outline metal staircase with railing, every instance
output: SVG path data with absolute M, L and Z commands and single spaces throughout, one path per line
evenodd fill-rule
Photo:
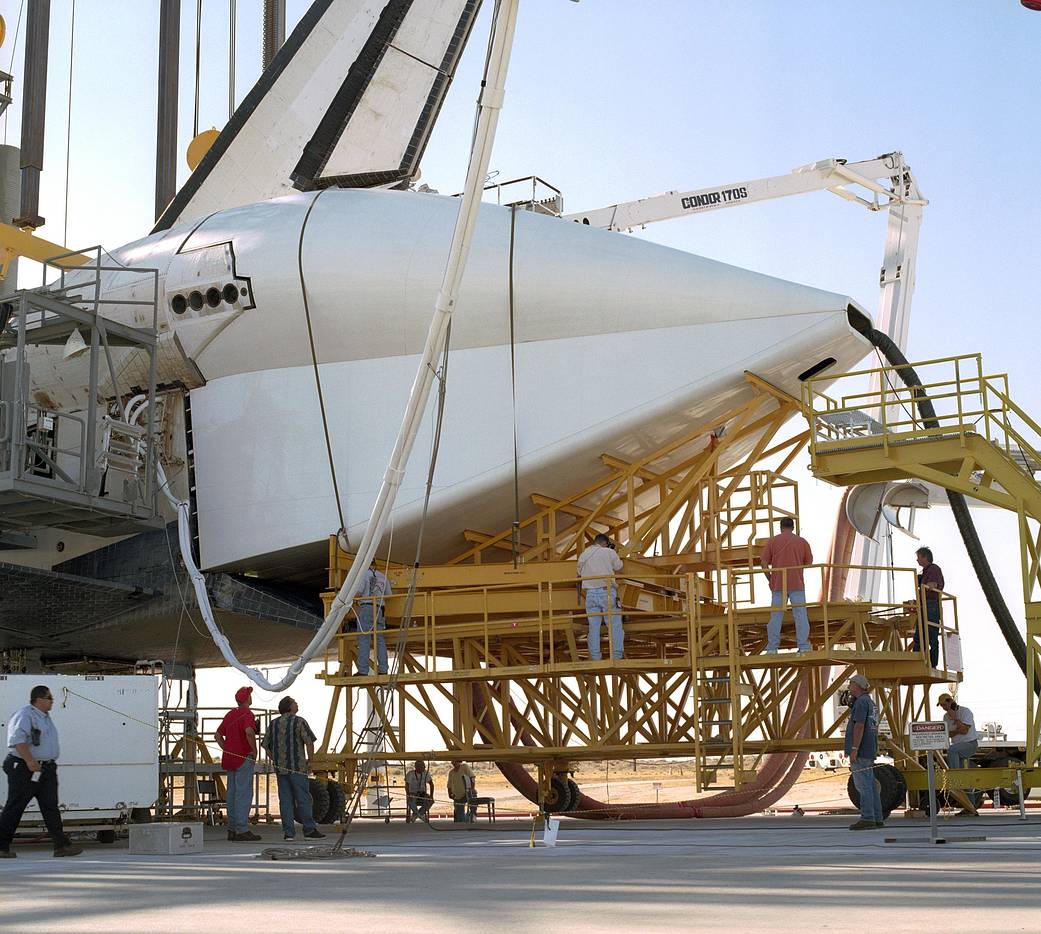
M 1041 481 L 1041 428 L 1010 396 L 1007 375 L 987 375 L 979 355 L 968 355 L 823 377 L 805 382 L 802 402 L 810 427 L 811 471 L 818 477 L 841 486 L 909 478 L 917 479 L 1012 512 L 1018 517 L 1026 630 L 1027 731 L 1027 767 L 1037 764 L 1041 755 L 1041 711 L 1033 689 L 1041 669 Z M 865 389 L 872 377 L 880 389 Z
M 57 528 L 110 537 L 161 526 L 156 470 L 158 420 L 156 406 L 157 323 L 157 271 L 106 265 L 104 251 L 96 248 L 74 256 L 93 256 L 93 261 L 74 270 L 64 269 L 58 256 L 44 267 L 44 280 L 58 271 L 52 281 L 41 289 L 20 291 L 3 299 L 0 326 L 0 529 L 23 534 L 35 528 Z M 34 382 L 33 375 L 48 372 L 54 380 L 81 381 L 86 392 L 78 404 L 58 404 Z M 140 328 L 119 322 L 102 314 L 112 305 L 134 305 L 135 317 L 151 323 Z M 103 294 L 117 276 L 121 285 L 131 279 L 141 297 L 108 302 Z

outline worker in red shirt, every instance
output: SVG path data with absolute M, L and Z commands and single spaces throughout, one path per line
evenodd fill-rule
M 256 734 L 259 725 L 250 707 L 252 686 L 239 688 L 235 695 L 237 707 L 228 712 L 215 732 L 215 739 L 222 752 L 221 764 L 227 775 L 227 786 L 228 840 L 243 842 L 253 842 L 261 840 L 260 836 L 248 830 L 248 822 L 253 796 L 253 781 L 257 752 Z
M 803 568 L 813 563 L 813 557 L 809 543 L 794 532 L 794 520 L 788 516 L 780 520 L 780 533 L 768 540 L 760 559 L 761 566 L 766 570 L 772 595 L 771 603 L 774 608 L 767 627 L 767 653 L 774 654 L 778 653 L 786 595 L 791 604 L 796 631 L 796 639 L 799 653 L 810 651 L 809 634 L 809 623 L 807 614 Z

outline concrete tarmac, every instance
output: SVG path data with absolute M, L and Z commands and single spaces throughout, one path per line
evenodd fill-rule
M 1041 930 L 1041 817 L 1002 813 L 940 821 L 947 837 L 986 836 L 985 842 L 928 843 L 928 822 L 894 816 L 885 830 L 849 832 L 850 817 L 763 817 L 716 821 L 595 823 L 563 820 L 556 848 L 529 847 L 531 821 L 511 820 L 471 825 L 357 822 L 346 843 L 377 852 L 377 858 L 274 862 L 256 859 L 261 849 L 283 843 L 278 825 L 261 828 L 263 844 L 228 843 L 221 828 L 207 829 L 203 853 L 181 857 L 131 856 L 125 839 L 107 847 L 91 842 L 79 858 L 54 860 L 47 845 L 16 845 L 18 859 L 0 862 L 0 927 L 6 932 L 242 932 L 339 930 L 441 932 L 468 930 L 619 932 L 846 930 L 1004 932 Z

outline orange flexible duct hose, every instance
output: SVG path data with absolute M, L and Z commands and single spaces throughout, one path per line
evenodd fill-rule
M 611 805 L 582 793 L 573 810 L 566 813 L 572 817 L 595 820 L 680 819 L 739 817 L 757 813 L 777 802 L 794 786 L 808 759 L 808 753 L 774 753 L 766 756 L 754 780 L 743 788 L 685 801 L 669 803 L 639 803 L 624 805 Z M 850 491 L 846 490 L 841 502 L 835 524 L 829 562 L 833 567 L 822 587 L 830 601 L 841 600 L 844 594 L 855 538 L 855 531 L 848 520 L 845 507 Z M 531 802 L 538 803 L 538 782 L 518 763 L 496 763 L 499 770 L 515 789 Z M 803 679 L 792 703 L 795 717 L 804 712 L 808 704 L 807 680 Z M 522 730 L 521 741 L 530 744 Z

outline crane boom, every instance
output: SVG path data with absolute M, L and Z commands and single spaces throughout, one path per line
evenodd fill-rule
M 563 215 L 565 219 L 608 230 L 630 230 L 653 223 L 730 207 L 815 191 L 826 190 L 873 211 L 892 209 L 894 205 L 920 209 L 927 204 L 918 191 L 917 184 L 901 153 L 895 152 L 871 160 L 849 163 L 841 159 L 829 159 L 803 166 L 783 175 L 682 192 L 673 191 L 633 201 L 620 203 L 589 211 Z
M 825 190 L 873 211 L 888 211 L 886 242 L 879 280 L 880 294 L 876 325 L 902 349 L 906 346 L 915 276 L 917 249 L 923 209 L 928 203 L 920 193 L 916 180 L 901 152 L 892 152 L 870 160 L 850 163 L 842 159 L 827 159 L 800 167 L 784 175 L 682 192 L 671 191 L 639 200 L 619 203 L 592 211 L 563 215 L 567 219 L 610 231 L 630 230 L 656 222 L 815 191 Z M 883 549 L 892 549 L 887 527 L 882 543 L 857 533 L 854 562 L 870 569 L 851 572 L 847 593 L 876 598 L 882 581 L 878 569 Z M 878 392 L 877 374 L 873 374 L 871 390 Z

